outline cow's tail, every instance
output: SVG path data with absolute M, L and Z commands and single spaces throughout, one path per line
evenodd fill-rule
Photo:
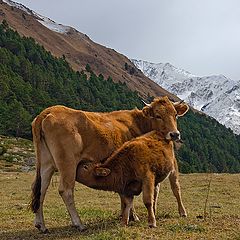
M 41 161 L 40 150 L 42 138 L 41 134 L 42 130 L 42 121 L 44 117 L 40 115 L 34 119 L 32 123 L 32 127 L 33 141 L 35 150 L 36 158 L 36 176 L 34 181 L 32 185 L 32 192 L 30 205 L 30 209 L 35 213 L 37 212 L 40 206 L 41 186 L 41 175 L 40 171 L 41 167 Z

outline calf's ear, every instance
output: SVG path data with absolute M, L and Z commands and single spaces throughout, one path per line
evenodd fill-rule
M 97 167 L 94 169 L 94 173 L 97 177 L 98 176 L 104 177 L 109 175 L 111 171 L 110 169 L 101 167 Z
M 184 103 L 179 103 L 181 104 L 177 104 L 174 106 L 177 112 L 178 116 L 183 116 L 186 112 L 187 114 L 187 112 L 189 109 L 188 105 Z

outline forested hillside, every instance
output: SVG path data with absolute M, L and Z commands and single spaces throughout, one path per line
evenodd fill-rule
M 52 105 L 61 104 L 75 108 L 92 111 L 109 111 L 121 109 L 130 109 L 136 106 L 141 106 L 141 101 L 136 92 L 133 92 L 128 89 L 125 83 L 114 83 L 110 77 L 105 81 L 102 75 L 96 76 L 91 70 L 89 65 L 86 66 L 86 72 L 74 72 L 65 60 L 64 56 L 58 59 L 54 57 L 42 47 L 35 43 L 32 38 L 21 37 L 18 33 L 8 28 L 7 23 L 3 22 L 0 26 L 0 93 L 0 133 L 7 135 L 15 135 L 25 137 L 30 137 L 30 121 L 43 109 Z
M 186 116 L 178 119 L 179 127 L 184 143 L 180 149 L 178 153 L 178 159 L 180 162 L 180 166 L 181 172 L 186 172 L 184 173 L 193 172 L 240 172 L 240 136 L 233 133 L 231 129 L 227 129 L 226 127 L 222 125 L 214 119 L 205 115 L 189 111 Z
M 73 71 L 66 61 L 64 56 L 60 58 L 53 57 L 50 52 L 45 51 L 43 47 L 39 45 L 31 38 L 22 37 L 16 32 L 10 29 L 5 21 L 0 26 L 0 134 L 7 135 L 27 137 L 31 137 L 30 128 L 30 124 L 33 118 L 43 109 L 50 105 L 61 104 L 74 108 L 92 111 L 110 111 L 120 109 L 130 109 L 136 107 L 142 107 L 140 99 L 136 92 L 130 91 L 124 83 L 114 83 L 110 76 L 106 81 L 101 74 L 97 76 L 91 71 L 91 66 L 87 65 L 85 71 L 77 72 Z M 212 119 L 197 113 L 189 112 L 187 115 L 179 120 L 181 132 L 185 143 L 178 153 L 178 158 L 180 162 L 180 167 L 182 172 L 204 172 L 208 171 L 223 172 L 240 172 L 240 137 L 233 134 L 231 130 L 227 129 Z

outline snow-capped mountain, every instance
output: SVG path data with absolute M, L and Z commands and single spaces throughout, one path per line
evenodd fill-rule
M 10 6 L 15 7 L 27 13 L 28 14 L 33 16 L 37 18 L 38 22 L 39 22 L 46 27 L 51 30 L 60 33 L 68 33 L 71 28 L 72 27 L 61 25 L 63 24 L 59 24 L 50 19 L 39 14 L 26 7 L 22 4 L 9 0 L 4 0 L 2 1 L 6 3 Z
M 190 105 L 199 110 L 214 118 L 227 127 L 231 128 L 236 134 L 240 134 L 240 81 L 235 81 L 222 75 L 204 76 L 205 77 L 196 76 L 182 69 L 177 68 L 168 63 L 161 63 L 155 64 L 140 60 L 136 60 L 132 59 L 132 62 L 148 77 L 170 92 L 189 103 Z

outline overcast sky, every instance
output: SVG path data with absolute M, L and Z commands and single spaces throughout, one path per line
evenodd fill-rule
M 240 0 L 70 0 L 66 1 L 60 0 L 15 0 L 22 3 L 31 9 L 59 23 L 71 26 L 88 35 L 92 40 L 106 46 L 114 49 L 130 58 L 135 58 L 157 63 L 160 62 L 169 62 L 175 66 L 187 70 L 192 73 L 198 75 L 224 74 L 226 76 L 236 80 L 240 80 Z

